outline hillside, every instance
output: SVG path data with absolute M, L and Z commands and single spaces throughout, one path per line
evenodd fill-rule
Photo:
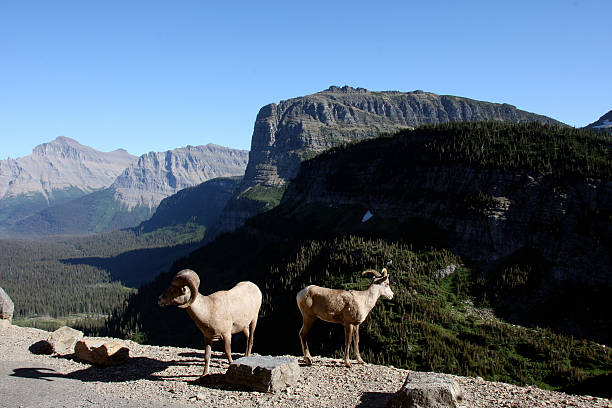
M 282 392 L 270 393 L 253 392 L 231 386 L 223 380 L 228 364 L 220 352 L 212 352 L 211 375 L 201 386 L 193 382 L 202 373 L 203 352 L 201 348 L 185 348 L 145 346 L 128 341 L 123 342 L 130 350 L 130 360 L 124 365 L 114 368 L 99 368 L 68 358 L 32 354 L 27 350 L 31 345 L 47 338 L 48 332 L 11 326 L 0 330 L 0 374 L 5 377 L 0 384 L 6 406 L 48 406 L 51 397 L 54 406 L 97 406 L 131 408 L 186 407 L 196 405 L 200 407 L 259 407 L 264 406 L 287 407 L 303 406 L 314 407 L 383 407 L 402 384 L 408 374 L 422 378 L 433 374 L 376 365 L 355 365 L 349 369 L 344 368 L 340 360 L 317 357 L 314 366 L 301 366 L 302 375 L 296 386 Z M 502 383 L 485 381 L 480 378 L 447 376 L 457 382 L 464 395 L 462 408 L 512 407 L 516 408 L 561 407 L 601 408 L 610 406 L 612 400 L 587 396 L 578 396 L 543 390 L 533 386 L 514 386 Z M 36 381 L 36 393 L 31 390 L 32 381 Z M 255 341 L 255 351 L 261 342 Z M 106 341 L 117 339 L 96 339 Z
M 109 153 L 101 152 L 80 144 L 75 140 L 61 136 L 51 142 L 42 144 L 34 148 L 32 154 L 25 157 L 0 161 L 0 230 L 4 230 L 20 220 L 36 212 L 55 204 L 60 204 L 108 186 L 137 158 L 120 149 Z
M 137 331 L 152 344 L 196 345 L 200 336 L 184 314 L 151 305 L 179 269 L 190 268 L 200 273 L 203 294 L 230 287 L 237 281 L 248 279 L 258 284 L 265 295 L 257 337 L 263 342 L 261 352 L 294 353 L 300 343 L 288 344 L 275 336 L 277 326 L 298 333 L 300 322 L 294 294 L 310 283 L 338 288 L 364 289 L 369 282 L 358 275 L 365 268 L 379 268 L 389 259 L 393 259 L 391 278 L 396 295 L 392 301 L 380 301 L 362 328 L 361 342 L 367 351 L 363 356 L 377 363 L 501 380 L 519 384 L 532 383 L 549 388 L 601 393 L 609 390 L 612 360 L 602 347 L 581 337 L 608 342 L 610 321 L 605 304 L 610 295 L 610 187 L 609 138 L 569 128 L 533 124 L 459 123 L 417 129 L 334 149 L 304 163 L 277 208 L 249 220 L 243 228 L 221 237 L 174 264 L 172 270 L 145 286 L 110 321 L 107 329 L 114 335 Z M 311 348 L 325 355 L 338 354 L 342 346 L 342 328 L 322 324 L 314 328 Z M 507 320 L 551 327 L 555 330 L 514 326 Z
M 97 233 L 136 226 L 151 217 L 162 200 L 187 187 L 191 187 L 213 178 L 231 176 L 242 176 L 247 163 L 248 152 L 210 144 L 201 146 L 190 146 L 157 153 L 152 152 L 142 156 L 120 174 L 110 186 L 74 200 L 50 207 L 16 223 L 11 230 L 12 236 L 25 237 L 34 237 L 48 235 L 79 235 Z
M 561 124 L 554 119 L 520 110 L 511 105 L 486 102 L 448 95 L 439 95 L 422 91 L 406 92 L 389 91 L 383 92 L 373 92 L 362 88 L 338 87 L 333 86 L 328 89 L 314 94 L 270 104 L 260 109 L 255 122 L 248 165 L 237 196 L 230 201 L 221 216 L 216 231 L 230 231 L 241 225 L 248 218 L 278 204 L 287 182 L 297 174 L 301 162 L 335 146 L 375 137 L 387 133 L 428 124 L 461 121 L 503 121 L 515 123 L 537 122 L 551 124 Z
M 586 128 L 599 132 L 605 132 L 612 133 L 612 110 L 602 116 L 596 121 L 586 126 Z

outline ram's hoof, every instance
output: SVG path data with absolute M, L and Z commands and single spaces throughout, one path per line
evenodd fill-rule
M 305 365 L 310 366 L 313 364 L 312 358 L 310 357 L 306 357 L 305 355 L 304 360 Z

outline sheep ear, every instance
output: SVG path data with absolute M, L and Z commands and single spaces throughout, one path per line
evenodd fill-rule
M 388 276 L 388 273 L 387 268 L 383 268 L 381 272 L 381 276 L 386 277 Z

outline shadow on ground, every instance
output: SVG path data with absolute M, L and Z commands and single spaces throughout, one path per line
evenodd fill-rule
M 53 381 L 57 378 L 72 379 L 84 382 L 125 382 L 141 380 L 158 381 L 183 381 L 195 385 L 200 385 L 205 387 L 226 390 L 242 390 L 242 388 L 226 383 L 224 373 L 214 373 L 200 379 L 199 374 L 160 374 L 170 367 L 175 366 L 191 367 L 199 365 L 198 372 L 202 373 L 204 366 L 204 353 L 182 353 L 178 355 L 183 358 L 177 360 L 165 361 L 144 357 L 132 357 L 125 363 L 119 366 L 103 367 L 92 366 L 65 374 L 58 372 L 51 368 L 41 367 L 14 368 L 11 376 L 24 378 L 37 379 L 45 381 Z M 211 367 L 222 367 L 228 364 L 226 358 L 212 356 L 211 361 Z M 73 355 L 55 357 L 65 359 L 74 360 Z M 235 358 L 240 357 L 240 354 L 232 357 Z
M 385 407 L 394 394 L 393 393 L 377 392 L 364 392 L 361 397 L 360 403 L 355 407 L 360 408 L 364 408 Z

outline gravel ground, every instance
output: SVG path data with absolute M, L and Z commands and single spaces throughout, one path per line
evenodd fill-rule
M 28 398 L 39 383 L 48 387 L 67 382 L 70 388 L 57 388 L 57 395 L 66 391 L 75 393 L 75 399 L 60 406 L 84 406 L 159 407 L 168 405 L 194 407 L 383 407 L 395 391 L 399 390 L 410 370 L 366 364 L 344 368 L 342 360 L 316 357 L 313 366 L 302 366 L 302 376 L 296 387 L 274 394 L 246 391 L 224 383 L 224 374 L 229 365 L 220 352 L 214 352 L 211 361 L 211 375 L 201 384 L 194 383 L 203 370 L 203 350 L 169 347 L 145 346 L 129 341 L 122 341 L 130 350 L 130 360 L 124 365 L 108 368 L 99 368 L 64 357 L 31 354 L 28 349 L 35 342 L 46 339 L 50 333 L 37 329 L 10 326 L 0 329 L 0 367 L 9 367 L 8 373 L 0 372 L 0 391 L 12 387 L 23 400 L 18 403 L 23 407 L 46 406 Z M 478 378 L 450 376 L 456 380 L 464 393 L 463 407 L 506 407 L 510 408 L 529 407 L 612 407 L 612 400 L 542 390 L 535 387 L 520 387 L 503 383 L 488 382 Z M 59 406 L 48 400 L 49 406 Z

